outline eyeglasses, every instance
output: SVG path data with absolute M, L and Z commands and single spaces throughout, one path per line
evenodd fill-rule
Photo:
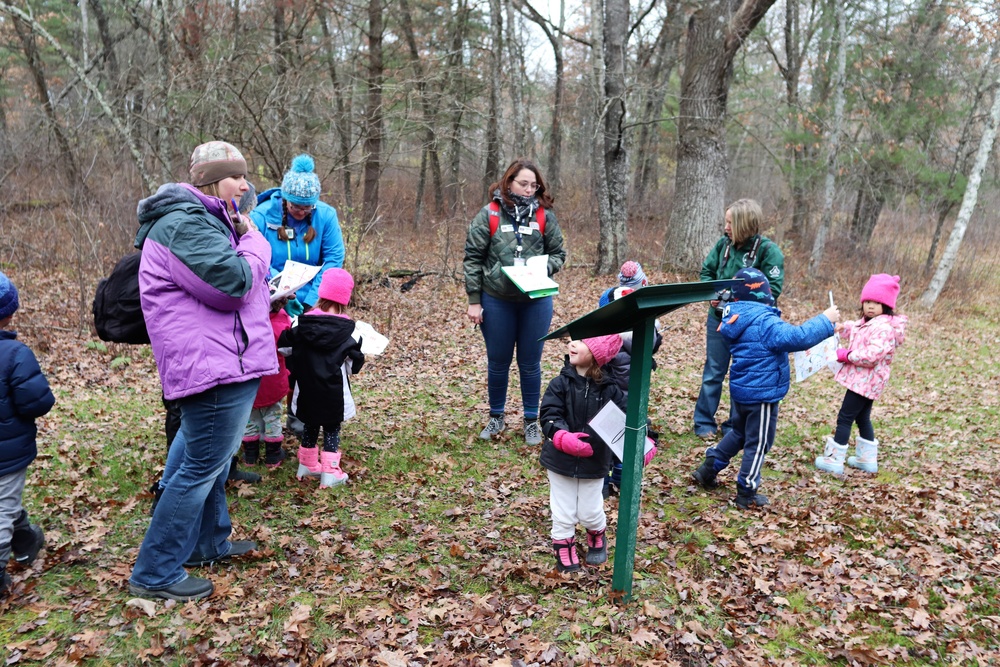
M 539 189 L 540 185 L 537 183 L 531 183 L 524 181 L 515 180 L 514 183 L 516 183 L 522 188 L 526 190 L 535 191 Z
M 315 209 L 315 205 L 302 205 L 294 204 L 290 202 L 286 202 L 287 206 L 289 210 L 298 213 L 306 213 L 310 212 Z

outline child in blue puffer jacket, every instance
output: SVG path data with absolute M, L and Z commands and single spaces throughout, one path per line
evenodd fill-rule
M 767 498 L 758 493 L 764 460 L 774 441 L 779 402 L 787 394 L 790 384 L 789 352 L 808 349 L 834 334 L 834 325 L 841 317 L 835 305 L 799 326 L 784 322 L 774 303 L 768 280 L 762 272 L 754 268 L 743 268 L 733 278 L 742 281 L 733 290 L 733 300 L 724 310 L 719 332 L 730 345 L 733 360 L 730 372 L 730 388 L 735 410 L 732 430 L 717 444 L 708 448 L 703 464 L 691 474 L 693 479 L 706 490 L 717 487 L 716 477 L 739 451 L 743 450 L 742 462 L 737 477 L 737 494 L 733 502 L 742 510 L 769 504 Z
M 16 340 L 16 333 L 6 329 L 19 305 L 18 291 L 6 275 L 0 272 L 0 597 L 5 596 L 12 582 L 6 570 L 9 556 L 13 555 L 15 561 L 23 565 L 29 565 L 37 556 L 44 543 L 44 532 L 36 525 L 31 523 L 22 505 L 22 497 L 28 465 L 35 459 L 37 452 L 35 419 L 47 413 L 54 406 L 55 399 L 34 355 L 26 345 Z

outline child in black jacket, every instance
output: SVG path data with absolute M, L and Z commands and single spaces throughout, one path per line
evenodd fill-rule
M 587 532 L 588 550 L 585 562 L 595 565 L 607 561 L 606 518 L 603 505 L 602 488 L 613 454 L 604 441 L 587 425 L 610 400 L 624 411 L 626 404 L 623 393 L 613 381 L 602 374 L 601 368 L 621 350 L 622 340 L 618 334 L 569 342 L 567 361 L 559 375 L 550 382 L 543 396 L 540 412 L 540 419 L 545 438 L 539 462 L 548 470 L 552 524 L 551 534 L 557 569 L 561 572 L 573 572 L 581 569 L 575 544 L 576 523 L 582 524 Z
M 44 543 L 44 533 L 37 525 L 30 523 L 27 513 L 22 506 L 22 497 L 28 465 L 35 459 L 37 452 L 35 419 L 47 413 L 54 406 L 55 399 L 34 355 L 27 346 L 16 340 L 16 333 L 6 329 L 19 305 L 18 290 L 5 274 L 0 271 L 0 598 L 7 593 L 12 581 L 6 570 L 9 556 L 13 555 L 15 561 L 23 565 L 29 565 L 37 556 Z
M 304 423 L 298 455 L 299 463 L 297 478 L 320 477 L 320 489 L 345 484 L 349 476 L 341 469 L 340 432 L 342 423 L 357 414 L 348 376 L 360 372 L 364 362 L 360 339 L 354 338 L 355 322 L 347 316 L 346 307 L 350 300 L 354 284 L 352 276 L 344 269 L 332 268 L 324 272 L 318 291 L 318 298 L 315 308 L 300 316 L 295 327 L 281 333 L 278 342 L 279 352 L 289 357 L 290 383 L 292 390 L 291 413 Z M 317 452 L 320 427 L 324 435 L 322 453 Z

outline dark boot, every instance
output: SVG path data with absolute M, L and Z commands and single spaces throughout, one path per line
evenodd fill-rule
M 238 481 L 242 481 L 250 483 L 256 483 L 261 481 L 261 476 L 255 473 L 244 471 L 238 469 L 238 458 L 234 457 L 232 460 L 227 480 L 227 482 Z
M 44 533 L 40 527 L 30 523 L 26 512 L 23 508 L 20 515 L 14 524 L 11 542 L 11 548 L 12 556 L 17 563 L 26 566 L 30 565 L 36 558 L 44 543 Z
M 753 490 L 747 489 L 742 487 L 738 487 L 736 496 L 733 501 L 739 509 L 746 510 L 763 507 L 769 504 L 767 497 L 757 493 Z
M 0 568 L 0 599 L 6 596 L 12 583 L 10 576 L 6 570 L 6 562 Z
M 260 444 L 258 440 L 252 441 L 244 441 L 243 446 L 243 462 L 248 465 L 255 465 L 258 463 L 260 454 Z
M 160 480 L 156 480 L 149 489 L 149 491 L 154 497 L 149 512 L 150 516 L 152 516 L 159 501 L 163 493 L 163 489 L 160 485 Z
M 265 442 L 266 447 L 265 464 L 268 468 L 273 469 L 279 467 L 286 458 L 287 454 L 283 448 L 281 440 L 274 442 Z
M 700 467 L 691 473 L 691 477 L 695 480 L 697 484 L 706 490 L 712 490 L 718 487 L 718 483 L 716 479 L 717 473 L 714 468 L 714 459 L 710 457 L 706 456 Z
M 587 530 L 587 537 L 588 551 L 585 558 L 585 562 L 589 565 L 598 565 L 607 561 L 608 557 L 608 553 L 606 535 L 606 528 L 599 531 L 593 531 Z
M 575 543 L 575 537 L 553 541 L 553 549 L 555 553 L 556 563 L 557 570 L 562 573 L 579 571 L 581 568 L 579 561 Z

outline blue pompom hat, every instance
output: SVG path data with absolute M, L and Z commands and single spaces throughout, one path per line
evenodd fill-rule
M 19 301 L 18 292 L 15 286 L 5 274 L 0 271 L 0 320 L 3 320 L 13 315 L 19 307 Z
M 281 187 L 281 196 L 285 201 L 302 206 L 312 206 L 318 202 L 321 189 L 319 179 L 314 170 L 314 159 L 306 153 L 297 156 L 292 160 L 291 169 L 285 173 Z

